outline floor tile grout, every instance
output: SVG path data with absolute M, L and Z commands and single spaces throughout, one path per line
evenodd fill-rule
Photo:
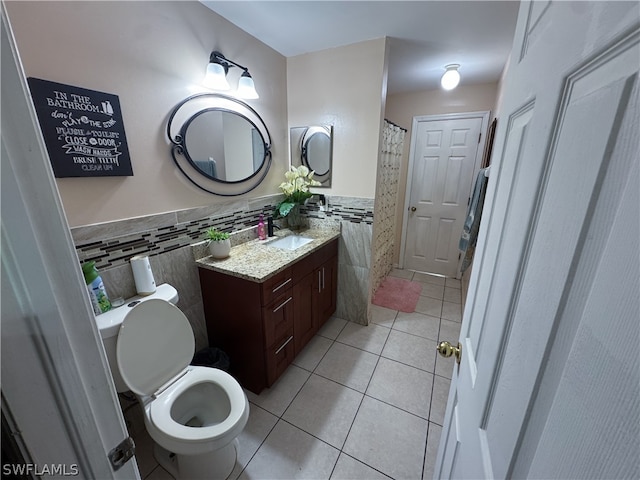
M 442 375 L 435 372 L 435 366 L 434 371 L 430 371 L 423 368 L 417 367 L 414 365 L 409 364 L 381 354 L 376 354 L 369 351 L 358 348 L 351 345 L 345 344 L 340 342 L 334 341 L 334 343 L 339 343 L 343 345 L 357 349 L 363 352 L 378 356 L 379 358 L 383 358 L 390 361 L 418 370 L 422 372 L 437 376 L 446 380 L 451 380 L 450 378 Z M 329 347 L 316 366 L 313 370 L 309 370 L 297 364 L 292 364 L 295 366 L 313 375 L 317 375 L 317 376 L 358 393 L 366 395 L 366 391 L 362 392 L 350 386 L 325 376 L 315 371 L 319 365 L 330 349 L 332 347 Z M 432 341 L 438 343 L 435 340 L 424 337 L 413 335 L 417 338 L 419 338 Z M 437 354 L 434 348 L 434 353 L 437 359 Z M 303 385 L 307 384 L 308 378 Z M 401 333 L 406 333 L 401 331 L 395 330 Z M 376 365 L 377 368 L 378 362 L 377 360 Z M 372 397 L 369 395 L 372 399 L 376 397 Z M 274 413 L 268 412 L 274 415 Z M 396 408 L 401 408 L 400 406 Z M 260 408 L 264 409 L 263 407 Z
M 322 361 L 322 359 L 326 356 L 328 352 L 335 343 L 344 343 L 338 342 L 337 338 L 346 326 L 346 322 L 340 331 L 336 337 L 336 339 L 332 340 L 332 343 L 322 357 L 315 366 L 313 371 L 309 372 L 310 370 L 302 369 L 310 373 L 309 377 L 307 378 L 298 391 L 291 400 L 281 415 L 279 416 L 257 405 L 256 406 L 260 408 L 277 417 L 277 421 L 263 440 L 243 469 L 240 473 L 241 476 L 255 455 L 256 455 L 279 421 L 282 421 L 322 442 L 332 448 L 338 450 L 338 455 L 330 473 L 329 478 L 333 475 L 341 454 L 344 453 L 360 463 L 368 467 L 378 471 L 375 467 L 369 465 L 361 460 L 355 458 L 351 456 L 344 452 L 344 448 L 354 423 L 357 417 L 365 397 L 367 396 L 366 392 L 373 376 L 373 371 L 365 389 L 365 392 L 361 392 L 353 388 L 348 386 L 329 378 L 323 376 L 315 372 L 315 371 Z M 300 427 L 285 419 L 284 416 L 300 393 L 308 382 L 312 375 L 316 375 L 343 387 L 348 388 L 362 395 L 362 398 L 361 398 L 352 420 L 348 431 L 340 448 L 334 446 L 322 439 Z M 378 364 L 381 355 L 377 355 L 379 359 L 376 361 L 376 365 L 373 370 L 374 371 Z M 379 401 L 382 401 L 373 397 L 369 396 L 369 397 Z M 368 353 L 372 353 L 365 350 L 359 349 Z M 351 345 L 343 344 L 351 347 L 356 348 Z M 250 402 L 252 405 L 256 405 L 254 403 Z M 427 426 L 427 435 L 428 433 L 428 424 Z M 385 346 L 387 340 L 385 338 Z M 383 472 L 378 472 L 383 474 Z M 383 347 L 384 350 L 384 344 Z
M 393 477 L 391 477 L 383 472 L 367 464 L 361 460 L 345 452 L 341 451 L 341 454 L 343 454 L 358 462 L 363 464 L 383 475 L 388 478 L 393 479 Z M 335 466 L 334 469 L 335 471 Z M 332 473 L 333 475 L 333 470 Z
M 277 424 L 280 419 L 278 419 L 270 429 L 255 451 L 251 456 L 239 473 L 236 478 L 239 478 L 253 459 L 263 445 L 266 441 L 266 440 L 273 431 Z M 261 409 L 270 414 L 275 416 L 274 414 L 256 404 L 249 402 L 253 407 Z M 236 460 L 237 462 L 237 457 Z
M 410 333 L 394 328 L 400 312 L 397 310 L 390 326 L 377 324 L 372 322 L 372 325 L 385 328 L 388 332 L 379 354 L 338 339 L 346 327 L 348 321 L 341 327 L 334 338 L 326 337 L 318 333 L 317 335 L 327 339 L 331 342 L 326 350 L 315 364 L 312 371 L 298 365 L 295 366 L 310 374 L 290 401 L 281 415 L 276 415 L 261 407 L 259 407 L 277 417 L 276 424 L 282 421 L 320 441 L 334 449 L 338 450 L 338 455 L 331 471 L 330 478 L 335 471 L 341 454 L 345 454 L 354 460 L 386 476 L 387 475 L 367 463 L 344 452 L 345 446 L 365 398 L 365 396 L 420 419 L 426 421 L 426 432 L 422 463 L 422 473 L 426 466 L 427 445 L 429 440 L 429 424 L 443 426 L 431 419 L 434 397 L 435 377 L 437 376 L 450 382 L 449 378 L 436 373 L 437 354 L 434 350 L 435 357 L 433 372 L 388 357 L 382 354 L 388 343 L 392 331 L 406 334 L 421 339 L 437 343 L 438 340 Z M 310 380 L 312 375 L 316 375 L 321 378 L 334 383 L 362 395 L 348 430 L 340 448 L 334 446 L 284 418 L 285 414 L 293 404 L 298 396 Z M 431 375 L 430 401 L 429 410 L 426 418 L 393 404 L 375 397 L 367 393 L 381 358 L 427 373 Z M 336 343 L 377 356 L 375 365 L 365 387 L 363 392 L 315 372 L 330 350 Z M 438 337 L 440 336 L 442 325 L 442 320 L 446 320 L 459 323 L 442 317 L 442 312 L 445 299 L 437 299 L 441 302 L 440 313 L 438 320 Z M 274 425 L 243 469 L 241 475 L 258 452 L 275 427 Z
M 277 414 L 251 401 L 251 408 L 258 409 L 267 413 L 275 418 L 275 423 L 268 430 L 235 478 L 239 478 L 254 460 L 281 421 L 330 447 L 338 452 L 329 474 L 329 479 L 333 476 L 343 454 L 359 464 L 363 465 L 388 478 L 394 478 L 363 460 L 346 453 L 344 449 L 361 410 L 366 397 L 416 418 L 426 422 L 426 433 L 424 439 L 424 447 L 422 451 L 421 478 L 422 478 L 429 463 L 427 456 L 430 438 L 433 433 L 432 425 L 442 428 L 439 418 L 432 421 L 431 417 L 433 413 L 436 377 L 448 382 L 452 379 L 436 372 L 439 358 L 434 348 L 433 355 L 435 355 L 432 371 L 407 363 L 411 359 L 404 361 L 397 360 L 384 354 L 385 349 L 389 344 L 392 332 L 409 335 L 413 338 L 437 343 L 442 333 L 443 326 L 442 319 L 460 325 L 462 322 L 442 317 L 445 302 L 456 305 L 463 309 L 463 304 L 449 301 L 445 299 L 446 288 L 456 289 L 461 291 L 459 286 L 446 285 L 446 278 L 444 284 L 434 284 L 442 287 L 443 295 L 439 298 L 427 295 L 419 295 L 423 298 L 440 301 L 440 312 L 438 316 L 430 315 L 416 311 L 412 313 L 428 316 L 438 321 L 436 339 L 401 330 L 395 327 L 401 312 L 396 310 L 388 326 L 372 322 L 368 324 L 385 328 L 387 331 L 379 353 L 373 352 L 364 348 L 347 343 L 345 339 L 339 340 L 339 338 L 349 323 L 359 324 L 337 317 L 331 317 L 344 322 L 340 327 L 335 329 L 334 339 L 318 332 L 317 336 L 329 341 L 325 351 L 316 359 L 315 354 L 309 358 L 314 361 L 314 366 L 310 369 L 291 363 L 308 375 L 288 402 L 281 414 Z M 296 417 L 290 416 L 291 420 L 284 418 L 311 380 L 313 375 L 352 391 L 361 395 L 348 429 L 340 447 L 337 447 L 318 437 L 314 434 L 295 424 Z M 430 375 L 430 401 L 428 411 L 425 417 L 393 404 L 389 401 L 380 399 L 368 393 L 375 374 L 381 362 L 381 358 Z M 316 372 L 335 344 L 353 348 L 376 356 L 375 363 L 363 391 L 359 390 Z M 162 466 L 157 463 L 144 478 L 148 478 Z M 399 348 L 397 343 L 403 340 L 396 338 L 395 349 Z M 410 279 L 414 278 L 417 272 L 413 272 Z M 325 342 L 321 342 L 321 348 L 325 347 Z M 428 357 L 422 357 L 427 361 Z

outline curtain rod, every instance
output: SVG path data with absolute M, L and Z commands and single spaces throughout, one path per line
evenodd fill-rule
M 407 129 L 402 127 L 395 123 L 385 118 L 384 120 L 394 126 L 399 128 L 405 132 L 409 131 Z

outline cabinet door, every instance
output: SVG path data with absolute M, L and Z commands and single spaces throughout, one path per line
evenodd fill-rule
M 314 272 L 308 274 L 293 287 L 294 307 L 294 335 L 295 353 L 296 355 L 303 349 L 306 344 L 313 336 L 317 330 L 317 325 L 313 309 L 314 307 L 314 288 L 316 285 L 314 281 Z
M 337 256 L 326 262 L 319 267 L 316 274 L 318 278 L 319 287 L 316 291 L 316 303 L 314 306 L 314 310 L 317 316 L 316 324 L 318 328 L 326 322 L 336 310 L 337 282 Z
M 246 388 L 257 394 L 265 387 L 266 378 L 264 333 L 260 289 L 260 284 L 199 267 L 200 282 L 208 337 L 210 347 L 219 347 L 230 357 L 230 373 Z

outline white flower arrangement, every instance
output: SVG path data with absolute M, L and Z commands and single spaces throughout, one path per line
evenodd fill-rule
M 276 213 L 278 217 L 285 217 L 295 205 L 301 205 L 314 194 L 310 192 L 309 187 L 322 185 L 319 182 L 313 179 L 315 172 L 309 170 L 306 166 L 302 165 L 296 168 L 292 166 L 285 174 L 286 181 L 280 184 L 279 188 L 285 194 L 285 199 L 276 206 Z

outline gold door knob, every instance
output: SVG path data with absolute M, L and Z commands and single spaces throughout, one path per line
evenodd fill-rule
M 416 211 L 416 207 L 412 207 L 410 208 L 411 212 L 415 212 Z
M 444 357 L 449 357 L 455 355 L 457 363 L 459 364 L 461 360 L 462 348 L 461 344 L 459 343 L 454 347 L 449 341 L 443 341 L 438 344 L 437 349 L 438 353 Z

